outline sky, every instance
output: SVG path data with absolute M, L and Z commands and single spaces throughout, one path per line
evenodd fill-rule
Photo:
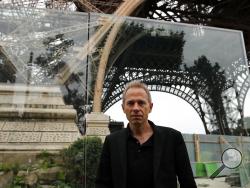
M 153 121 L 155 124 L 163 126 L 171 127 L 183 133 L 195 134 L 205 134 L 204 127 L 198 113 L 194 110 L 192 106 L 182 99 L 174 95 L 166 93 L 160 92 L 151 92 L 153 104 L 153 108 L 151 113 L 149 115 L 149 119 Z M 112 120 L 123 121 L 126 125 L 128 122 L 125 115 L 123 114 L 121 106 L 121 101 L 119 101 L 108 110 L 105 114 L 110 116 Z M 245 102 L 244 109 L 245 116 L 250 116 L 250 91 L 248 91 Z

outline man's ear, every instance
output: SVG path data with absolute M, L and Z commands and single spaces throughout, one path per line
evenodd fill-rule
M 153 107 L 153 103 L 151 101 L 150 108 L 150 112 L 151 112 Z

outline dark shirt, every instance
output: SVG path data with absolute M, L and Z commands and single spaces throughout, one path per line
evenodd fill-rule
M 153 188 L 153 135 L 144 143 L 141 145 L 137 139 L 133 137 L 131 131 L 129 130 L 128 138 L 127 143 L 127 188 Z

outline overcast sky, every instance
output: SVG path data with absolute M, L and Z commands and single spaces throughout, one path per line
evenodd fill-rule
M 183 133 L 187 133 L 194 134 L 192 133 L 201 134 L 206 134 L 201 120 L 199 116 L 192 106 L 182 99 L 178 97 L 171 94 L 160 92 L 151 92 L 152 96 L 153 104 L 154 104 L 153 109 L 148 118 L 153 121 L 159 125 L 171 127 L 177 129 Z M 127 125 L 127 120 L 125 115 L 123 114 L 121 106 L 121 101 L 119 101 L 108 110 L 105 114 L 110 115 L 111 119 L 119 121 L 124 121 Z M 244 110 L 245 116 L 250 116 L 250 93 L 249 90 L 246 98 Z

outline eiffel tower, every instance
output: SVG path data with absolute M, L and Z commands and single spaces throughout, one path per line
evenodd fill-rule
M 143 36 L 136 35 L 135 32 L 129 31 L 124 23 L 118 19 L 104 20 L 99 32 L 93 36 L 89 42 L 92 46 L 88 45 L 88 49 L 82 50 L 80 60 L 88 57 L 91 64 L 97 65 L 93 75 L 97 80 L 88 90 L 93 93 L 86 98 L 85 103 L 93 105 L 93 111 L 105 111 L 121 98 L 121 94 L 125 84 L 131 80 L 136 79 L 140 79 L 149 85 L 150 90 L 170 93 L 182 98 L 190 104 L 198 113 L 203 123 L 207 134 L 212 132 L 218 130 L 220 134 L 233 134 L 231 128 L 244 127 L 242 119 L 244 116 L 243 112 L 244 100 L 250 84 L 249 83 L 248 68 L 243 66 L 245 60 L 233 62 L 231 66 L 229 80 L 225 81 L 223 77 L 217 76 L 224 73 L 218 69 L 218 73 L 213 73 L 221 80 L 222 84 L 215 87 L 216 92 L 210 92 L 212 88 L 208 81 L 201 76 L 202 69 L 198 70 L 184 65 L 182 61 L 183 53 L 184 38 L 183 34 L 178 32 L 165 36 L 153 37 L 152 31 L 134 26 L 135 31 L 145 32 Z M 156 14 L 156 10 L 164 5 L 164 3 L 154 8 L 154 6 L 158 1 L 152 2 L 140 0 L 136 1 L 107 0 L 91 1 L 86 0 L 70 1 L 44 1 L 34 0 L 32 1 L 12 1 L 12 5 L 28 8 L 54 8 L 62 10 L 76 10 L 86 12 L 93 12 L 110 14 L 112 13 L 117 16 L 124 16 L 159 17 L 163 18 L 162 14 Z M 78 64 L 77 63 L 71 67 L 64 67 L 57 75 L 58 83 L 65 84 Z M 197 65 L 203 63 L 209 66 L 210 60 L 205 57 L 201 57 L 197 60 Z M 23 63 L 19 63 L 15 68 L 25 70 L 24 65 L 18 68 Z M 175 14 L 173 19 L 179 19 Z M 105 67 L 102 70 L 100 64 Z M 141 52 L 136 53 L 139 48 Z M 234 88 L 233 92 L 229 88 Z M 7 2 L 4 6 L 8 6 Z M 126 50 L 123 46 L 127 46 Z M 1 50 L 3 54 L 6 52 Z

